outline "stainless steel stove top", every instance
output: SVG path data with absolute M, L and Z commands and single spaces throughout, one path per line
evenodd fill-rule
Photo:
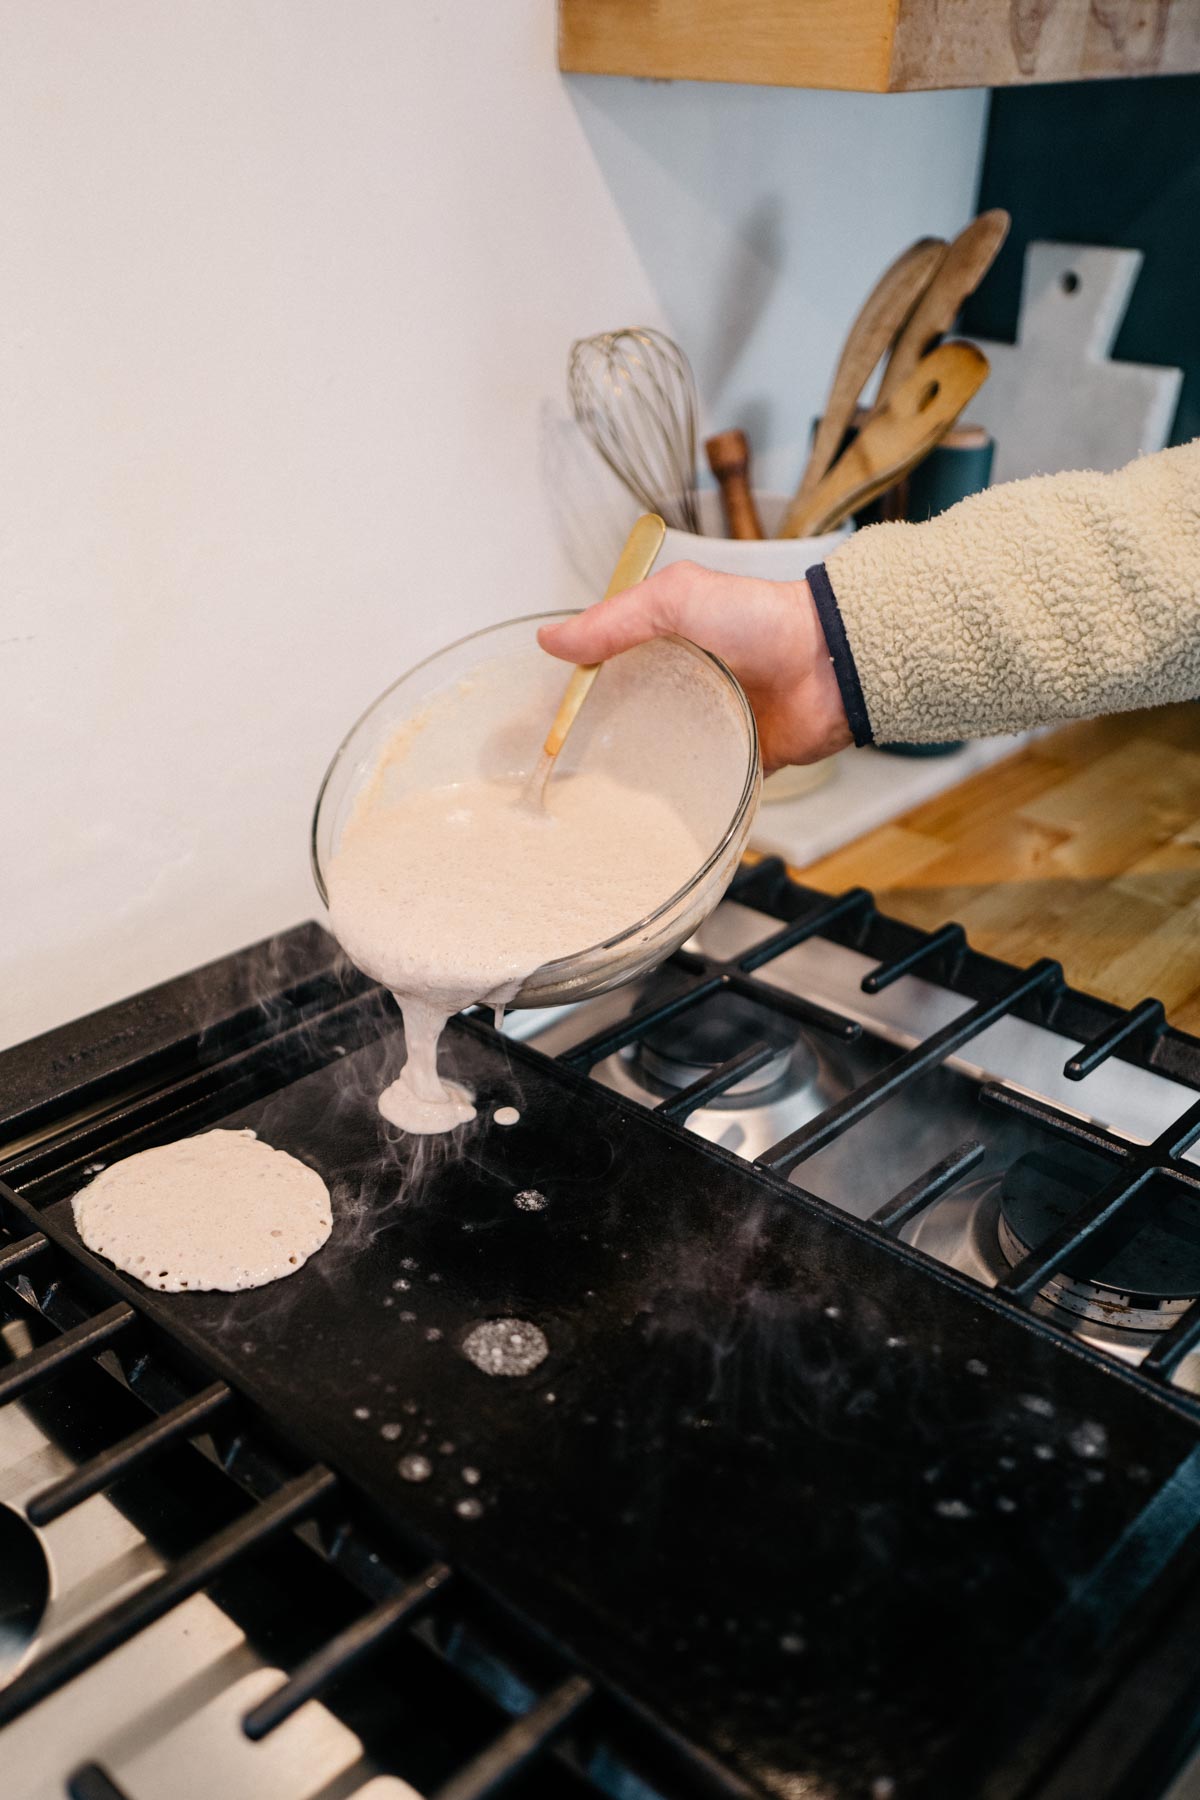
M 69 1688 L 4 1729 L 0 1787 L 4 1800 L 64 1800 L 64 1772 L 98 1760 L 132 1800 L 283 1800 L 417 1800 L 408 1784 L 376 1770 L 356 1736 L 317 1700 L 309 1703 L 261 1745 L 248 1742 L 240 1724 L 246 1710 L 278 1687 L 285 1671 L 263 1659 L 227 1612 L 204 1593 L 194 1596 L 78 1678 Z M 36 1640 L 39 1653 L 61 1642 L 83 1624 L 162 1573 L 165 1561 L 106 1495 L 99 1493 L 39 1532 L 50 1570 L 52 1594 Z M 32 1495 L 77 1466 L 74 1458 L 41 1428 L 29 1407 L 17 1401 L 0 1410 L 0 1501 L 21 1510 Z M 9 1352 L 20 1350 L 11 1326 L 4 1335 Z
M 3 1731 L 2 1800 L 61 1800 L 64 1770 L 99 1760 L 129 1800 L 343 1800 L 420 1800 L 416 1790 L 378 1765 L 354 1731 L 318 1700 L 310 1700 L 263 1743 L 249 1743 L 241 1726 L 247 1709 L 279 1687 L 285 1674 L 213 1598 L 199 1592 Z M 1152 1143 L 1196 1101 L 1195 1089 L 1150 1070 L 1109 1059 L 1080 1082 L 1062 1073 L 1076 1040 L 1009 1014 L 803 1161 L 792 1179 L 831 1207 L 864 1221 L 971 1137 L 985 1148 L 971 1175 L 903 1226 L 905 1241 L 988 1287 L 1001 1280 L 1029 1250 L 1019 1206 L 1005 1207 L 1005 1180 L 1044 1140 L 1018 1112 L 980 1108 L 981 1083 L 1050 1103 L 1075 1118 L 1139 1143 Z M 746 999 L 721 995 L 596 1063 L 593 1078 L 627 1099 L 652 1108 L 678 1094 L 754 1042 L 763 1043 L 763 1058 L 743 1079 L 687 1117 L 689 1130 L 750 1163 L 888 1067 L 898 1056 L 971 1009 L 972 1001 L 914 973 L 872 995 L 861 987 L 876 960 L 823 938 L 797 944 L 771 962 L 765 978 L 773 987 L 859 1022 L 863 1034 L 850 1044 L 796 1029 Z M 40 1531 L 52 1583 L 37 1647 L 43 1652 L 161 1573 L 168 1561 L 105 1493 L 98 1493 Z M 1140 1362 L 1178 1315 L 1182 1300 L 1056 1274 L 1032 1307 L 1089 1345 L 1132 1366 Z M 69 1428 L 46 1429 L 37 1403 L 17 1400 L 0 1409 L 0 1503 L 21 1511 L 30 1497 L 79 1464 Z M 505 1033 L 556 1057 L 668 993 L 678 973 L 670 970 L 574 1009 L 510 1015 Z M 724 903 L 689 948 L 729 963 L 778 924 L 744 904 Z M 1200 1394 L 1200 1351 L 1191 1351 L 1172 1373 L 1177 1387 Z M 1200 1760 L 1170 1788 L 1169 1800 L 1200 1800 Z M 18 1321 L 0 1331 L 8 1358 L 26 1354 L 31 1342 Z M 651 1791 L 613 1778 L 619 1800 L 652 1800 Z M 16 1671 L 0 1663 L 0 1684 Z M 1199 1146 L 1184 1155 L 1200 1167 Z
M 1159 1074 L 1109 1061 L 1078 1082 L 1062 1073 L 1078 1042 L 1018 1018 L 1006 1017 L 970 1042 L 969 1054 L 952 1058 L 804 1163 L 793 1177 L 801 1186 L 855 1217 L 867 1219 L 894 1193 L 965 1140 L 987 1136 L 986 1153 L 973 1175 L 903 1229 L 905 1240 L 991 1288 L 1030 1250 L 1003 1220 L 1000 1194 L 1006 1171 L 1041 1141 L 1027 1125 L 980 1111 L 979 1085 L 992 1082 L 1055 1104 L 1079 1118 L 1142 1142 L 1151 1142 L 1195 1100 L 1191 1090 Z M 596 1064 L 594 1078 L 649 1107 L 768 1031 L 779 1045 L 770 1062 L 718 1101 L 689 1115 L 689 1129 L 750 1161 L 881 1069 L 894 1057 L 967 1010 L 971 1002 L 913 974 L 875 996 L 863 993 L 862 981 L 875 962 L 849 948 L 815 939 L 787 951 L 769 966 L 773 985 L 861 1022 L 865 1034 L 852 1044 L 831 1043 L 796 1027 L 784 1036 L 779 1022 L 747 1002 L 716 997 L 709 1032 L 669 1020 L 651 1045 L 641 1042 Z M 1094 1346 L 1136 1365 L 1187 1304 L 1139 1305 L 1128 1288 L 1053 1277 L 1036 1307 Z M 621 990 L 567 1011 L 512 1014 L 505 1031 L 557 1056 L 650 999 L 668 996 L 671 976 L 658 975 L 632 993 Z M 746 906 L 725 902 L 688 947 L 729 960 L 760 939 L 770 921 Z M 1189 1392 L 1200 1392 L 1199 1350 L 1180 1362 L 1174 1381 Z M 1199 1145 L 1184 1155 L 1200 1167 Z

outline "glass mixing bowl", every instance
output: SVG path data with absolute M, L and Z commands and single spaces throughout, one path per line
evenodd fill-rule
M 740 685 L 722 662 L 683 638 L 657 638 L 606 663 L 558 758 L 563 773 L 583 766 L 665 797 L 688 823 L 706 854 L 689 881 L 648 915 L 608 940 L 545 964 L 528 976 L 510 1006 L 545 1006 L 588 999 L 650 970 L 683 942 L 716 905 L 732 879 L 748 835 L 761 787 L 761 765 L 754 716 Z M 510 620 L 462 639 L 423 661 L 387 689 L 361 717 L 338 748 L 320 787 L 312 827 L 312 866 L 322 901 L 328 903 L 326 873 L 346 823 L 367 794 L 393 800 L 410 789 L 481 778 L 519 778 L 533 767 L 569 674 L 568 665 L 545 654 L 535 642 L 538 626 L 569 614 L 553 613 Z M 487 906 L 487 881 L 502 879 L 502 872 L 481 869 L 480 906 Z

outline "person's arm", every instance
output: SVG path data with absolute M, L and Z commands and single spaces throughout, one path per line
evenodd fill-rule
M 1115 474 L 1073 473 L 1027 479 L 983 491 L 922 525 L 885 524 L 859 532 L 809 577 L 856 742 L 929 741 L 978 736 L 1200 696 L 1200 445 L 1199 441 L 1138 460 Z
M 545 648 L 569 660 L 594 662 L 662 632 L 679 632 L 724 657 L 742 681 L 758 716 L 765 764 L 813 761 L 850 742 L 931 741 L 1001 732 L 1200 695 L 1200 440 L 1141 460 L 1114 475 L 1066 474 L 1008 484 L 971 497 L 929 523 L 876 525 L 854 536 L 805 582 L 775 583 L 722 576 L 682 563 L 540 635 Z

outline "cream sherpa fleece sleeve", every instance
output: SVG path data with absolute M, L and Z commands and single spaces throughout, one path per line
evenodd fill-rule
M 1071 473 L 1012 482 L 970 497 L 925 524 L 886 523 L 860 531 L 809 577 L 857 742 L 929 742 L 1021 730 L 1028 726 L 1200 697 L 1200 439 L 1137 461 L 1115 474 Z

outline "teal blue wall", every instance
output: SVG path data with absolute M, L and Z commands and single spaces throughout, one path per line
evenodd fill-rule
M 1146 258 L 1113 353 L 1119 358 L 1180 366 L 1186 373 L 1172 440 L 1180 443 L 1200 436 L 1200 77 L 1191 76 L 999 90 L 993 96 L 980 185 L 980 206 L 1004 206 L 1013 214 L 1013 228 L 996 265 L 963 317 L 967 332 L 1011 341 L 1015 335 L 1024 247 L 1032 238 L 1140 248 Z

